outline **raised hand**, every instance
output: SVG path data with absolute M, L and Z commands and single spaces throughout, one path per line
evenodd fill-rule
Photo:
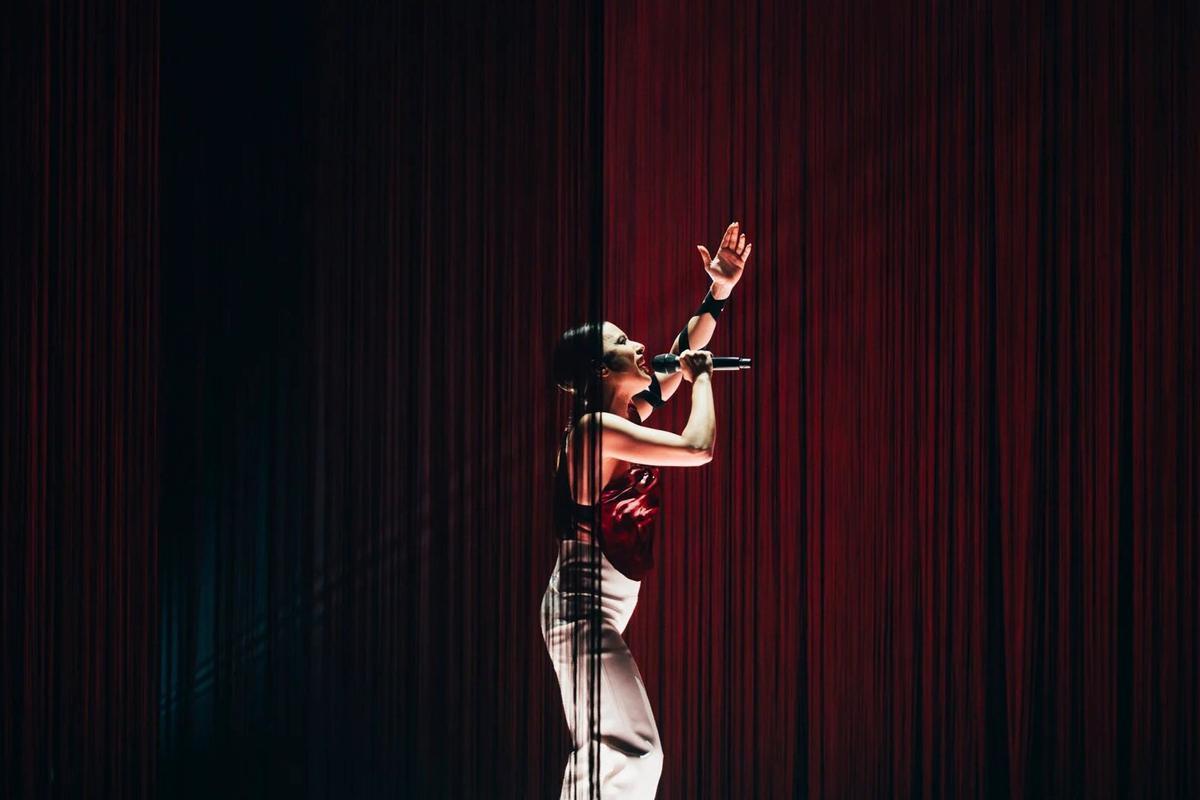
M 738 221 L 734 221 L 728 226 L 718 250 L 716 259 L 711 257 L 708 250 L 702 245 L 696 245 L 704 263 L 705 269 L 715 286 L 727 292 L 732 289 L 741 278 L 745 264 L 751 253 L 752 245 L 747 240 L 744 234 L 740 234 Z

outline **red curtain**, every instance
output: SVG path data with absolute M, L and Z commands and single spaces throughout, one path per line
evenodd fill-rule
M 1045 3 L 804 4 L 761 2 L 608 7 L 605 57 L 609 316 L 662 350 L 704 292 L 695 243 L 712 246 L 729 220 L 739 220 L 755 244 L 752 262 L 720 322 L 712 351 L 757 357 L 754 372 L 717 376 L 718 450 L 711 466 L 669 474 L 658 570 L 645 588 L 630 636 L 660 718 L 667 763 L 660 796 L 1188 796 L 1197 792 L 1197 430 L 1195 412 L 1197 342 L 1196 82 L 1188 54 L 1198 46 L 1196 12 L 1182 4 Z M 652 424 L 678 431 L 687 409 L 676 404 Z

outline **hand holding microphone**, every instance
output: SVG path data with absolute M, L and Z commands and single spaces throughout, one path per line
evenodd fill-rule
M 687 382 L 694 383 L 698 375 L 711 375 L 713 368 L 713 358 L 710 352 L 702 350 L 689 350 L 684 351 L 677 356 L 656 356 L 653 360 L 653 368 L 657 371 L 670 373 L 680 371 Z M 659 360 L 669 357 L 673 362 L 669 369 L 661 369 L 658 364 Z
M 753 359 L 744 357 L 713 357 L 710 352 L 702 350 L 697 351 L 686 350 L 677 356 L 672 354 L 662 354 L 654 356 L 650 364 L 656 372 L 671 374 L 682 370 L 686 379 L 691 382 L 695 374 L 701 372 L 742 370 L 751 368 Z M 696 364 L 691 375 L 686 365 Z

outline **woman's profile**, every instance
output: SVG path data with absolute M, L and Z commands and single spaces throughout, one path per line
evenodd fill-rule
M 671 374 L 653 372 L 647 364 L 644 347 L 611 322 L 585 324 L 565 332 L 554 353 L 556 384 L 573 397 L 571 418 L 559 444 L 555 491 L 555 517 L 560 551 L 541 606 L 542 631 L 559 684 L 565 714 L 574 744 L 563 778 L 561 798 L 615 797 L 654 798 L 664 759 L 657 725 L 637 666 L 622 636 L 635 608 L 642 578 L 653 565 L 653 523 L 659 511 L 659 467 L 696 467 L 711 461 L 715 444 L 716 420 L 711 380 L 712 356 L 705 349 L 728 295 L 741 276 L 751 248 L 736 221 L 729 226 L 714 259 L 703 246 L 697 247 L 713 285 L 704 301 L 679 334 L 670 351 L 678 356 L 679 370 Z M 646 418 L 673 395 L 683 380 L 692 385 L 690 416 L 679 434 L 642 426 Z

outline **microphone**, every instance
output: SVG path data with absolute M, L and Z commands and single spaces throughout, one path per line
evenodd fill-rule
M 751 368 L 752 359 L 747 357 L 714 357 L 712 359 L 714 371 L 731 371 Z M 672 354 L 661 354 L 653 357 L 651 361 L 652 367 L 655 371 L 667 374 L 673 374 L 679 370 L 679 360 L 677 356 Z

